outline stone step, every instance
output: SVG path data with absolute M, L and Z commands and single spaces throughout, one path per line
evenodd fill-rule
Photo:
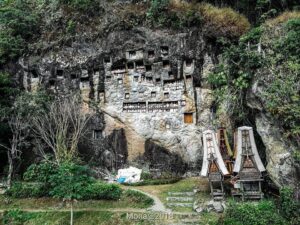
M 169 202 L 177 202 L 175 201 L 180 202 L 193 202 L 194 200 L 194 198 L 192 197 L 168 197 L 165 199 Z
M 171 207 L 175 207 L 173 206 L 178 207 L 193 207 L 193 203 L 181 202 L 178 202 L 174 203 L 167 203 L 167 206 Z
M 224 200 L 224 197 L 222 196 L 218 196 L 220 197 L 214 197 L 215 202 L 216 201 L 220 201 Z
M 171 196 L 193 196 L 196 194 L 193 192 L 168 192 L 168 195 Z

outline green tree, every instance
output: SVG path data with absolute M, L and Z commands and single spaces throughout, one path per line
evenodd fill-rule
M 71 163 L 62 163 L 55 174 L 51 176 L 50 180 L 52 188 L 50 195 L 57 198 L 65 200 L 70 202 L 70 225 L 73 225 L 73 207 L 74 201 L 84 198 L 85 195 L 88 188 L 94 181 L 91 177 L 90 171 L 88 167 L 84 166 L 76 165 L 75 163 Z

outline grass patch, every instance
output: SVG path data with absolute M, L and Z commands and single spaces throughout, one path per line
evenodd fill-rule
M 75 205 L 75 209 L 88 208 L 98 209 L 119 208 L 146 208 L 150 206 L 150 200 L 147 200 L 148 196 L 142 197 L 143 194 L 139 195 L 139 199 L 135 196 L 128 194 L 126 190 L 119 200 L 92 200 L 78 201 Z M 68 209 L 68 206 L 64 205 L 60 200 L 48 197 L 40 198 L 8 198 L 0 194 L 0 209 L 12 209 L 16 208 L 25 209 Z
M 123 196 L 126 198 L 130 199 L 136 203 L 142 203 L 145 205 L 143 206 L 147 206 L 149 207 L 153 205 L 154 204 L 154 200 L 148 196 L 138 191 L 132 190 L 127 190 L 125 191 Z
M 74 212 L 74 224 L 77 225 L 100 225 L 98 224 L 105 225 L 118 225 L 122 224 L 126 225 L 141 224 L 152 224 L 148 221 L 140 220 L 128 220 L 125 213 L 116 213 L 104 211 L 98 212 Z M 26 222 L 22 223 L 24 225 L 62 225 L 69 224 L 70 214 L 69 212 L 55 212 L 31 213 L 25 212 L 24 215 L 27 219 Z
M 284 23 L 291 19 L 293 19 L 300 18 L 300 11 L 289 11 L 282 13 L 282 14 L 275 18 L 268 20 L 267 20 L 265 24 L 271 26 L 275 26 L 279 24 Z
M 180 14 L 179 18 L 180 17 L 188 17 L 193 15 L 192 21 L 193 20 L 198 17 L 202 24 L 197 24 L 191 23 L 191 25 L 200 25 L 204 27 L 206 35 L 214 37 L 239 37 L 245 33 L 250 29 L 250 24 L 247 18 L 235 11 L 231 8 L 226 7 L 222 8 L 216 7 L 210 4 L 206 3 L 189 3 L 182 1 L 170 0 L 169 8 L 170 12 L 175 12 Z

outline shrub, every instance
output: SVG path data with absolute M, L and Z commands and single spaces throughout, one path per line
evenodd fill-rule
M 148 180 L 152 178 L 152 177 L 151 173 L 147 172 L 145 172 L 143 171 L 141 175 L 141 179 L 144 180 Z
M 295 200 L 293 190 L 290 188 L 282 188 L 280 191 L 280 202 L 279 207 L 281 215 L 285 218 L 291 222 L 291 224 L 299 224 L 300 222 L 300 203 Z
M 122 191 L 121 189 L 118 185 L 114 184 L 108 184 L 100 182 L 96 182 L 89 185 L 89 186 L 87 189 L 87 195 L 83 197 L 86 199 L 99 199 L 116 200 L 120 198 L 122 193 Z
M 69 6 L 70 6 L 76 10 L 82 11 L 85 12 L 92 11 L 96 11 L 99 7 L 99 2 L 96 0 L 60 0 L 61 5 L 62 4 L 65 4 Z
M 84 198 L 87 194 L 88 186 L 95 182 L 94 178 L 91 177 L 91 173 L 90 169 L 86 166 L 76 165 L 78 164 L 66 162 L 61 164 L 58 168 L 56 173 L 50 176 L 50 182 L 51 188 L 49 194 L 54 197 L 68 199 L 70 200 L 75 199 L 80 199 Z
M 26 41 L 38 32 L 38 18 L 37 16 L 30 7 L 30 4 L 26 1 L 7 1 L 0 6 L 0 63 L 4 63 L 10 60 L 14 59 L 22 53 L 25 48 Z
M 42 163 L 38 164 L 33 164 L 29 166 L 23 176 L 25 181 L 40 182 L 49 183 L 50 181 L 51 176 L 57 172 L 57 166 L 51 163 Z
M 285 220 L 278 214 L 274 202 L 265 200 L 263 201 L 253 203 L 249 202 L 242 203 L 230 202 L 223 218 L 220 222 L 220 224 L 231 225 L 267 225 L 271 224 L 276 225 L 286 225 Z
M 45 184 L 43 183 L 26 183 L 16 182 L 14 183 L 13 183 L 12 187 L 6 191 L 6 194 L 14 198 L 27 198 L 36 197 L 36 198 L 40 197 L 47 196 L 49 191 L 49 187 L 45 186 Z
M 154 204 L 154 200 L 148 196 L 138 191 L 132 190 L 126 190 L 124 193 L 124 197 L 128 197 L 132 199 L 132 201 L 140 203 L 141 202 L 143 202 L 145 205 L 150 206 Z
M 13 209 L 11 210 L 5 211 L 3 214 L 3 224 L 14 225 L 22 225 L 27 221 L 32 218 L 32 215 L 26 213 L 18 209 Z
M 266 21 L 266 25 L 271 26 L 275 26 L 279 24 L 284 23 L 291 19 L 293 19 L 300 18 L 300 11 L 288 11 L 283 13 L 277 17 L 273 19 L 268 20 Z

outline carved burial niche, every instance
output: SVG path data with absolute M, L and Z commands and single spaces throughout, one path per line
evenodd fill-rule
M 129 93 L 125 93 L 125 99 L 129 99 L 130 98 L 130 94 Z
M 149 50 L 148 53 L 148 58 L 151 59 L 155 57 L 155 53 L 154 50 Z
M 78 78 L 77 75 L 78 74 L 72 73 L 70 76 L 71 79 L 74 80 Z
M 169 60 L 163 60 L 163 68 L 166 69 L 170 69 L 170 64 Z
M 109 57 L 104 57 L 104 63 L 107 64 L 111 63 L 111 58 Z
M 165 102 L 149 102 L 148 105 L 148 111 L 151 112 L 166 112 L 173 111 L 178 109 L 178 101 L 167 101 Z
M 152 70 L 152 65 L 146 65 L 145 68 L 146 68 L 146 72 L 151 72 Z
M 60 69 L 58 69 L 57 71 L 56 69 L 56 74 L 57 78 L 63 78 L 64 71 Z
M 133 112 L 131 113 L 138 112 L 146 112 L 146 102 L 135 102 L 133 103 L 123 103 L 123 111 L 126 112 Z
M 100 139 L 102 136 L 102 131 L 100 130 L 93 130 L 93 139 Z
M 168 73 L 169 79 L 174 79 L 174 75 L 172 71 L 169 71 Z
M 88 88 L 90 84 L 89 81 L 89 77 L 81 77 L 80 80 L 80 87 L 83 88 Z
M 168 56 L 169 52 L 169 47 L 167 46 L 161 46 L 161 56 L 164 57 Z
M 134 68 L 134 63 L 132 62 L 128 62 L 127 65 L 128 70 L 133 70 Z
M 145 68 L 144 63 L 141 59 L 140 61 L 138 61 L 134 64 L 136 64 L 136 68 L 137 72 L 145 72 Z
M 32 78 L 38 78 L 39 76 L 38 77 L 38 72 L 37 71 L 33 69 L 33 70 L 30 71 L 31 77 Z
M 129 51 L 128 54 L 129 59 L 133 59 L 136 58 L 136 51 Z

